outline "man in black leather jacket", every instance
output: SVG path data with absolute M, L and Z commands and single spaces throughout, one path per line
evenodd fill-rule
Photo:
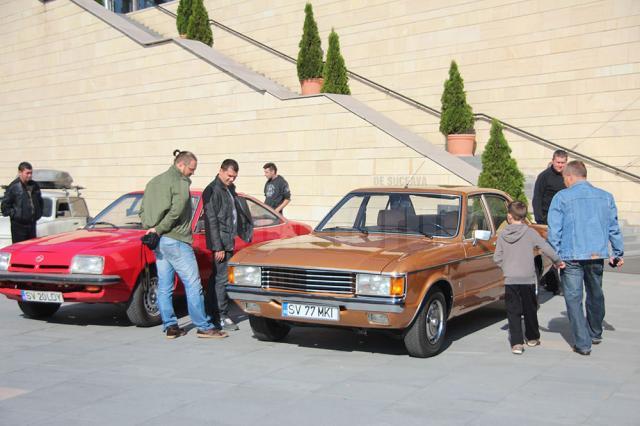
M 37 237 L 36 236 L 36 222 L 41 218 L 43 210 L 43 201 L 38 183 L 32 180 L 32 175 L 33 169 L 30 163 L 26 162 L 21 162 L 18 167 L 18 177 L 7 187 L 1 207 L 2 215 L 10 217 L 12 239 L 12 243 L 16 243 Z
M 238 236 L 245 241 L 250 242 L 253 235 L 253 225 L 251 215 L 246 200 L 236 195 L 234 182 L 237 177 L 239 169 L 238 163 L 232 159 L 225 159 L 222 164 L 217 176 L 205 189 L 202 194 L 204 205 L 204 220 L 207 244 L 207 248 L 213 251 L 214 257 L 211 275 L 209 279 L 205 301 L 208 312 L 215 324 L 219 324 L 220 328 L 227 330 L 238 330 L 238 326 L 228 317 L 229 301 L 226 289 L 228 282 L 228 261 L 233 254 L 235 246 L 235 237 Z

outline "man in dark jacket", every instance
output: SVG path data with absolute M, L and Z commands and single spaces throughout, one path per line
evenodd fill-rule
M 534 193 L 532 202 L 536 223 L 541 224 L 547 224 L 547 216 L 551 202 L 555 194 L 559 191 L 566 188 L 563 179 L 562 174 L 568 160 L 568 155 L 566 151 L 562 150 L 556 150 L 553 155 L 551 165 L 537 176 L 534 188 Z
M 551 165 L 538 175 L 535 183 L 532 203 L 534 212 L 535 219 L 538 224 L 547 224 L 547 216 L 551 202 L 556 193 L 565 188 L 565 186 L 562 174 L 568 160 L 567 152 L 563 150 L 556 150 L 553 155 Z M 540 281 L 548 291 L 560 295 L 562 294 L 561 282 L 556 269 L 552 267 Z M 539 257 L 536 257 L 537 267 L 541 268 L 541 262 Z
M 43 201 L 38 183 L 32 180 L 32 176 L 33 170 L 31 164 L 27 162 L 21 162 L 18 167 L 18 177 L 7 187 L 1 207 L 2 215 L 10 217 L 12 239 L 12 243 L 16 243 L 37 237 L 36 236 L 36 222 L 41 218 L 43 210 Z
M 228 315 L 229 307 L 229 301 L 226 289 L 228 282 L 228 261 L 233 254 L 235 246 L 235 237 L 238 236 L 245 241 L 251 241 L 253 234 L 253 226 L 251 214 L 245 200 L 236 194 L 234 182 L 237 177 L 239 169 L 238 163 L 232 159 L 226 159 L 222 163 L 217 176 L 203 191 L 204 217 L 207 246 L 214 254 L 212 272 L 209 279 L 206 300 L 207 310 L 214 320 L 225 330 L 238 330 L 238 327 Z

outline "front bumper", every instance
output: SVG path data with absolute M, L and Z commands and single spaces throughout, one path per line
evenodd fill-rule
M 116 275 L 71 274 L 48 274 L 2 271 L 0 274 L 0 282 L 8 281 L 9 282 L 24 282 L 50 284 L 75 284 L 96 285 L 101 286 L 117 284 L 121 281 L 120 277 Z
M 404 298 L 385 299 L 365 296 L 351 297 L 345 297 L 293 292 L 284 292 L 265 289 L 227 285 L 227 295 L 249 314 L 273 319 L 307 323 L 323 324 L 346 327 L 367 328 L 402 329 L 407 328 L 414 314 L 406 307 Z M 282 318 L 282 302 L 299 303 L 338 307 L 340 311 L 340 321 L 328 321 L 299 318 Z M 369 318 L 369 314 L 385 314 L 388 319 L 388 324 L 372 323 Z M 246 309 L 246 302 L 256 303 L 260 308 L 260 312 L 254 312 Z
M 21 290 L 30 290 L 57 291 L 63 294 L 64 301 L 73 302 L 105 302 L 109 303 L 125 301 L 128 299 L 128 292 L 124 291 L 117 284 L 123 283 L 121 277 L 116 275 L 68 274 L 48 274 L 2 271 L 0 275 L 0 293 L 13 300 L 22 300 Z M 85 286 L 93 286 L 92 291 L 88 290 Z

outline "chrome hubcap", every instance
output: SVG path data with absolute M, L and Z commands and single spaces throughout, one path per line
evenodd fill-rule
M 152 277 L 150 281 L 145 281 L 144 286 L 144 303 L 145 309 L 148 314 L 152 316 L 158 315 L 159 311 L 157 300 L 157 291 L 158 277 Z
M 444 309 L 442 304 L 439 300 L 435 300 L 429 305 L 426 317 L 426 333 L 429 343 L 433 344 L 437 342 L 441 337 L 443 333 L 444 323 Z

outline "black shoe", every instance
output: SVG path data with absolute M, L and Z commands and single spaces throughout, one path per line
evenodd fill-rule
M 186 335 L 186 330 L 183 329 L 176 325 L 171 325 L 165 331 L 167 340 L 168 339 L 173 339 Z
M 591 351 L 592 350 L 582 350 L 578 348 L 575 346 L 573 346 L 573 350 L 574 352 L 584 356 L 589 356 Z
M 220 325 L 223 330 L 231 331 L 235 331 L 239 330 L 239 328 L 235 322 L 228 317 L 223 317 L 222 316 Z
M 592 343 L 593 345 L 597 345 L 601 343 L 602 343 L 603 339 L 601 337 L 599 338 L 592 338 Z

